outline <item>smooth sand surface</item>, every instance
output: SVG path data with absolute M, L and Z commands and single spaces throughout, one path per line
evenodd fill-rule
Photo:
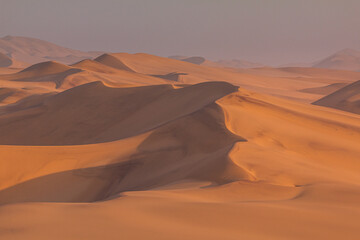
M 360 73 L 308 68 L 264 68 L 244 70 L 217 68 L 143 54 L 120 54 L 105 54 L 96 60 L 85 60 L 69 66 L 56 62 L 41 63 L 15 73 L 5 71 L 0 77 L 0 228 L 0 239 L 156 239 L 253 240 L 276 239 L 357 239 L 360 235 L 360 115 L 326 107 L 309 104 L 329 93 L 329 86 L 355 82 Z M 185 73 L 174 80 L 163 76 Z

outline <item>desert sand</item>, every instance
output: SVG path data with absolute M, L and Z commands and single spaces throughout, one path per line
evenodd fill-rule
M 360 115 L 329 103 L 353 102 L 358 105 L 359 89 L 348 86 L 359 86 L 360 72 L 312 68 L 274 68 L 266 67 L 247 69 L 212 67 L 201 64 L 145 54 L 110 53 L 68 65 L 55 61 L 47 61 L 17 70 L 1 70 L 0 82 L 0 239 L 150 239 L 249 240 L 272 239 L 357 239 L 360 234 Z M 310 103 L 320 100 L 327 103 L 315 105 Z

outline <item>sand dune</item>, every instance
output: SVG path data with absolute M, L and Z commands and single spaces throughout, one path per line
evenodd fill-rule
M 342 239 L 360 235 L 359 145 L 360 139 L 360 119 L 358 115 L 303 102 L 321 97 L 340 85 L 353 84 L 333 93 L 356 104 L 359 72 L 306 68 L 222 69 L 149 55 L 120 53 L 103 55 L 95 60 L 84 60 L 70 66 L 52 61 L 34 65 L 17 73 L 0 75 L 0 208 L 0 236 L 5 239 L 183 239 L 250 239 Z
M 15 60 L 0 52 L 0 68 L 22 68 L 28 66 L 28 64 L 18 61 Z
M 45 41 L 33 38 L 13 36 L 7 36 L 0 39 L 0 52 L 6 54 L 16 60 L 32 64 L 51 60 L 61 62 L 67 64 L 73 63 L 87 58 L 92 58 L 98 56 L 103 53 L 99 52 L 85 52 L 71 49 L 59 46 L 55 44 Z
M 360 114 L 360 80 L 356 82 L 355 82 L 344 87 L 334 92 L 329 95 L 324 97 L 313 103 L 313 104 L 318 105 L 330 107 L 346 111 L 355 113 Z
M 192 57 L 188 57 L 179 55 L 174 55 L 176 56 L 170 56 L 169 58 L 183 61 L 195 64 L 207 66 L 211 67 L 230 68 L 240 68 L 238 69 L 256 68 L 265 67 L 265 65 L 257 63 L 241 60 L 234 59 L 232 60 L 225 60 L 211 61 L 202 57 L 196 56 Z
M 351 49 L 345 49 L 343 50 L 338 52 L 320 61 L 313 65 L 313 67 L 320 68 L 338 69 L 354 71 L 360 71 L 360 51 L 355 50 Z
M 49 62 L 44 62 L 33 65 L 21 71 L 20 73 L 22 73 L 28 77 L 34 77 L 32 76 L 40 77 L 40 76 L 53 74 L 67 71 L 68 70 L 72 68 L 66 65 L 52 61 L 47 61 Z
M 94 60 L 105 65 L 107 65 L 114 68 L 127 71 L 133 72 L 134 71 L 130 68 L 123 62 L 121 60 L 110 54 L 103 54 Z
M 180 82 L 187 84 L 191 84 L 209 81 L 225 81 L 235 85 L 259 92 L 288 98 L 294 100 L 305 102 L 312 102 L 326 95 L 317 96 L 311 93 L 301 92 L 300 90 L 308 88 L 324 87 L 330 84 L 337 83 L 350 83 L 356 81 L 360 78 L 360 73 L 356 72 L 310 68 L 265 68 L 243 69 L 229 69 L 192 64 L 187 62 L 171 59 L 159 57 L 147 54 L 136 54 L 119 53 L 111 55 L 118 59 L 124 64 L 136 72 L 149 75 L 166 75 L 174 72 L 188 74 L 182 76 Z
M 4 54 L 0 53 L 0 67 L 10 67 L 13 63 L 14 62 L 10 59 L 12 58 L 10 58 Z
M 214 62 L 218 65 L 216 66 L 220 66 L 230 68 L 238 68 L 242 69 L 253 68 L 259 68 L 266 67 L 264 64 L 256 63 L 248 61 L 234 59 L 232 60 L 221 60 Z M 210 63 L 209 66 L 211 66 Z
M 345 83 L 334 83 L 323 87 L 311 88 L 303 89 L 299 91 L 303 92 L 312 93 L 314 94 L 327 95 L 332 93 L 342 88 L 348 84 Z
M 205 58 L 201 57 L 187 57 L 189 58 L 180 59 L 183 61 L 191 63 L 201 65 L 199 64 L 203 64 L 206 60 Z
M 110 67 L 99 62 L 100 61 L 95 61 L 90 59 L 86 59 L 71 65 L 73 67 L 91 71 L 102 73 L 114 74 L 119 73 L 118 69 L 116 68 Z M 111 64 L 114 65 L 116 64 Z M 121 70 L 123 70 L 122 68 Z
M 0 140 L 0 144 L 35 145 L 61 145 L 84 144 L 112 141 L 136 135 L 163 124 L 171 119 L 179 118 L 183 113 L 188 114 L 195 111 L 201 106 L 206 105 L 216 99 L 236 90 L 236 87 L 226 83 L 207 83 L 176 89 L 169 85 L 163 85 L 125 89 L 126 88 L 110 88 L 105 86 L 100 81 L 80 86 L 50 97 L 30 108 L 26 105 L 26 108 L 17 107 L 2 118 L 0 116 L 0 127 L 4 133 Z M 120 105 L 130 102 L 126 108 L 119 109 Z M 159 112 L 155 115 L 151 115 L 155 111 Z M 60 123 L 61 131 L 57 130 Z M 138 122 L 142 118 L 145 122 Z M 137 99 L 142 95 L 143 99 Z M 23 121 L 18 121 L 19 117 Z

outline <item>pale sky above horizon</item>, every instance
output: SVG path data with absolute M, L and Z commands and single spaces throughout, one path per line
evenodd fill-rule
M 360 49 L 360 0 L 169 0 L 0 0 L 0 37 L 8 35 L 33 37 L 49 41 L 66 47 L 83 50 L 97 50 L 113 52 L 144 52 L 164 56 L 176 55 L 201 56 L 214 60 L 221 59 L 240 59 L 273 65 L 302 62 L 314 62 L 344 48 Z

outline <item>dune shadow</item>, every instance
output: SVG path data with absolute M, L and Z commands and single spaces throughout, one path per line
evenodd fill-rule
M 121 181 L 128 171 L 137 164 L 130 161 L 129 162 L 113 164 L 103 166 L 78 169 L 60 172 L 47 175 L 32 179 L 15 185 L 0 191 L 0 204 L 2 205 L 11 203 L 26 202 L 91 202 L 103 200 L 110 196 L 109 191 L 113 185 Z
M 130 191 L 146 190 L 170 184 L 177 181 L 197 179 L 216 183 L 217 185 L 227 183 L 241 179 L 246 179 L 246 173 L 230 161 L 228 154 L 236 142 L 247 140 L 229 132 L 224 123 L 224 114 L 220 106 L 214 103 L 202 110 L 183 117 L 158 128 L 151 133 L 137 148 L 135 152 L 125 161 L 96 167 L 77 169 L 55 173 L 35 178 L 15 185 L 0 191 L 0 204 L 6 204 L 22 202 L 91 202 L 108 200 L 120 196 L 121 192 Z M 114 158 L 112 162 L 120 161 Z
M 178 88 L 168 84 L 125 88 L 115 88 L 109 87 L 98 81 L 78 86 L 57 94 L 42 95 L 37 97 L 24 99 L 20 102 L 3 108 L 0 117 L 0 145 L 56 146 L 92 144 L 114 141 L 138 135 L 155 129 L 177 119 L 196 112 L 220 98 L 237 90 L 237 87 L 225 82 L 209 82 Z

